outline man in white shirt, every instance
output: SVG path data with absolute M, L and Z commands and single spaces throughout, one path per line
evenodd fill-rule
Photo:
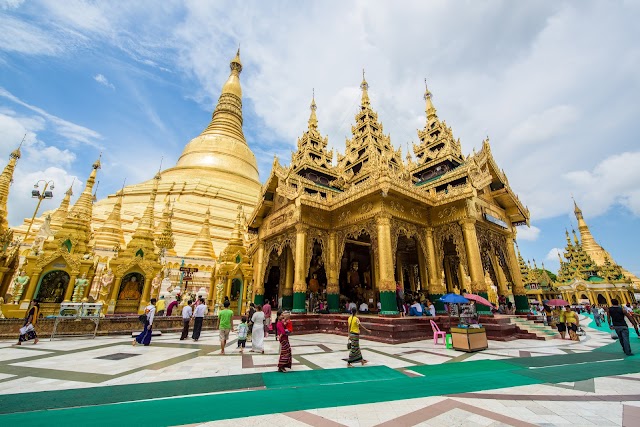
M 381 306 L 382 306 L 380 301 L 378 301 L 377 304 L 377 309 L 379 313 L 381 310 Z
M 412 316 L 423 316 L 422 307 L 420 304 L 417 300 L 414 300 L 414 302 L 411 306 L 409 315 Z
M 204 317 L 207 311 L 207 307 L 205 303 L 203 298 L 198 299 L 198 306 L 197 304 L 193 314 L 194 320 L 194 328 L 192 338 L 194 341 L 198 341 L 201 333 Z
M 430 316 L 435 317 L 436 314 L 436 310 L 434 304 L 429 300 L 427 300 L 427 306 Z
M 149 305 L 145 307 L 145 314 L 140 316 L 145 316 L 144 328 L 142 333 L 137 336 L 133 342 L 133 345 L 142 344 L 145 346 L 149 346 L 151 340 L 153 323 L 156 309 L 155 305 L 156 303 L 156 299 L 152 298 Z
M 193 310 L 191 306 L 193 302 L 190 300 L 187 305 L 183 308 L 182 313 L 183 324 L 183 328 L 180 340 L 184 340 L 187 338 L 189 331 L 189 327 L 190 321 L 193 316 Z
M 361 313 L 365 313 L 369 311 L 368 305 L 364 302 L 360 304 L 359 310 Z
M 350 313 L 352 309 L 357 309 L 357 306 L 355 302 L 351 301 L 348 306 L 348 310 Z

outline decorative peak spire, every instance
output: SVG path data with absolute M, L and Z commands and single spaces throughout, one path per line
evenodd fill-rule
M 238 74 L 241 73 L 242 69 L 242 64 L 240 58 L 240 49 L 239 46 L 236 55 L 232 60 L 230 63 L 230 68 L 232 72 L 237 72 Z
M 368 90 L 369 86 L 365 78 L 365 71 L 363 68 L 363 79 L 361 83 L 360 87 L 362 91 L 362 97 L 361 106 L 362 108 L 369 107 L 370 107 L 370 101 L 368 93 Z
M 244 215 L 242 205 L 238 205 L 238 210 L 234 227 L 230 241 L 230 243 L 242 245 L 244 240 L 243 234 L 244 230 Z
M 308 122 L 309 128 L 309 130 L 317 130 L 318 126 L 318 122 L 316 114 L 317 107 L 315 101 L 315 94 L 313 89 L 312 101 L 310 106 L 311 114 L 310 112 L 310 117 Z
M 563 262 L 560 252 L 561 251 L 556 251 L 560 265 L 562 266 Z
M 121 215 L 122 201 L 124 194 L 123 188 L 116 193 L 117 199 L 111 212 L 102 227 L 98 229 L 95 235 L 95 247 L 110 249 L 117 247 L 124 247 L 125 243 L 121 222 Z
M 572 230 L 572 231 L 574 239 L 575 244 L 577 245 L 579 244 L 579 240 L 576 233 L 575 229 Z
M 73 196 L 73 186 L 75 182 L 75 177 L 73 177 L 72 183 L 69 188 L 65 193 L 65 196 Z
M 578 206 L 574 198 L 572 197 L 574 204 L 574 213 L 577 219 L 579 220 L 583 219 L 582 211 L 581 210 Z
M 429 91 L 426 78 L 425 79 L 425 91 L 424 98 L 426 102 L 426 106 L 425 111 L 427 117 L 427 121 L 431 123 L 432 120 L 437 118 L 436 110 L 432 102 L 432 93 Z
M 8 229 L 8 219 L 7 221 L 8 213 L 7 204 L 10 186 L 13 181 L 13 176 L 16 164 L 21 155 L 20 151 L 20 147 L 19 147 L 10 154 L 10 159 L 0 176 L 0 235 L 4 235 Z M 20 146 L 23 145 L 21 141 Z

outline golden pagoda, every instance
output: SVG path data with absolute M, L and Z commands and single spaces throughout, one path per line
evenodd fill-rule
M 157 195 L 153 210 L 161 212 L 166 201 L 172 200 L 172 231 L 176 246 L 163 251 L 163 260 L 175 280 L 183 260 L 186 267 L 196 267 L 201 270 L 194 278 L 193 286 L 208 286 L 215 263 L 215 254 L 223 250 L 234 227 L 237 206 L 242 205 L 245 211 L 251 212 L 256 205 L 261 188 L 255 156 L 249 147 L 243 134 L 242 97 L 240 78 L 242 67 L 239 50 L 230 63 L 230 74 L 222 89 L 210 122 L 201 133 L 187 144 L 174 167 L 159 171 L 161 179 L 157 186 Z M 157 183 L 154 179 L 140 183 L 126 186 L 122 190 L 103 199 L 94 204 L 91 227 L 95 234 L 95 252 L 99 270 L 107 269 L 110 260 L 129 244 Z M 195 245 L 202 246 L 202 223 L 209 209 L 209 231 L 211 250 L 190 251 Z M 33 227 L 36 231 L 44 222 L 46 215 L 52 215 L 52 224 L 56 224 L 56 215 L 62 215 L 69 200 L 66 195 L 62 205 L 55 213 L 50 211 L 35 219 Z M 162 235 L 168 212 L 162 215 L 158 224 L 153 224 L 152 228 L 157 236 Z M 15 229 L 16 237 L 22 237 L 30 223 L 26 221 Z M 97 282 L 92 288 L 97 293 Z
M 574 211 L 578 224 L 579 238 L 574 229 L 572 233 L 573 237 L 566 231 L 566 245 L 563 256 L 559 256 L 560 266 L 555 287 L 565 300 L 575 304 L 582 303 L 588 303 L 596 305 L 611 305 L 611 299 L 617 299 L 623 304 L 634 302 L 633 293 L 640 291 L 640 279 L 616 263 L 608 252 L 602 246 L 597 243 L 584 219 L 582 212 L 574 199 Z
M 460 141 L 454 138 L 451 128 L 438 118 L 429 89 L 425 91 L 426 124 L 423 130 L 418 130 L 419 144 L 413 144 L 413 155 L 403 160 L 401 150 L 394 148 L 371 104 L 368 84 L 363 73 L 361 101 L 344 155 L 338 154 L 336 165 L 332 163 L 333 153 L 326 150 L 328 140 L 319 134 L 315 98 L 312 102 L 307 129 L 297 143 L 290 166 L 282 166 L 276 157 L 255 210 L 249 220 L 249 232 L 258 235 L 250 248 L 254 269 L 254 300 L 260 304 L 265 298 L 282 300 L 282 308 L 304 313 L 308 291 L 325 294 L 331 312 L 340 311 L 340 297 L 369 304 L 375 310 L 377 300 L 381 302 L 383 314 L 396 315 L 396 287 L 430 296 L 434 302 L 446 292 L 473 292 L 488 297 L 488 283 L 495 283 L 500 295 L 513 295 L 518 312 L 528 311 L 528 303 L 514 248 L 516 226 L 528 224 L 529 212 L 511 189 L 506 176 L 493 159 L 488 138 L 483 142 L 481 151 L 466 157 L 462 155 Z

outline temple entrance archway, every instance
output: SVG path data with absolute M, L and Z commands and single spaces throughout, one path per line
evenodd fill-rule
M 597 297 L 597 301 L 598 305 L 607 305 L 607 301 L 605 297 L 602 294 L 598 294 Z
M 464 291 L 463 283 L 464 275 L 466 274 L 462 265 L 456 249 L 456 245 L 452 239 L 448 238 L 443 243 L 443 265 L 442 265 L 447 292 L 448 293 L 460 293 Z
M 243 281 L 241 277 L 237 277 L 232 279 L 231 283 L 230 296 L 230 303 L 231 301 L 230 309 L 240 316 L 243 303 Z
M 343 296 L 357 304 L 365 301 L 371 306 L 375 304 L 375 298 L 372 285 L 373 281 L 372 266 L 373 266 L 371 237 L 365 233 L 355 238 L 346 238 L 344 250 L 340 263 L 340 271 L 339 275 L 340 295 Z M 373 303 L 369 303 L 369 299 L 374 299 Z
M 423 280 L 420 274 L 420 265 L 421 263 L 419 251 L 421 250 L 420 245 L 415 237 L 408 237 L 404 235 L 399 235 L 398 240 L 396 253 L 395 272 L 395 280 L 401 284 L 406 292 L 416 292 L 422 290 L 423 284 Z
M 130 272 L 123 277 L 121 281 L 115 309 L 115 313 L 137 313 L 144 286 L 145 279 L 144 275 L 138 272 Z
M 265 282 L 265 300 L 269 299 L 272 302 L 274 298 L 278 300 L 280 293 L 280 281 L 282 274 L 280 267 L 276 265 L 277 266 L 271 266 L 268 272 L 267 279 Z
M 54 270 L 48 272 L 42 276 L 40 283 L 35 293 L 35 299 L 37 299 L 44 304 L 60 304 L 63 300 L 65 291 L 70 280 L 70 276 L 65 270 Z

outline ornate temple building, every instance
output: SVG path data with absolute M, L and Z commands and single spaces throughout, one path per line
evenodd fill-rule
M 600 305 L 611 305 L 611 299 L 615 298 L 624 304 L 634 301 L 634 293 L 640 291 L 640 280 L 634 275 L 616 263 L 608 252 L 598 244 L 592 235 L 585 221 L 581 210 L 574 200 L 574 212 L 578 222 L 579 238 L 573 229 L 573 241 L 568 231 L 566 233 L 566 245 L 563 258 L 559 255 L 560 266 L 555 287 L 556 291 L 561 294 L 563 299 L 575 304 L 582 303 L 588 303 Z
M 238 205 L 246 212 L 253 211 L 261 191 L 256 160 L 243 135 L 242 96 L 240 77 L 242 66 L 238 52 L 230 64 L 230 75 L 223 87 L 211 121 L 202 133 L 188 143 L 175 166 L 160 171 L 149 181 L 127 186 L 113 195 L 94 203 L 93 188 L 100 162 L 96 162 L 82 194 L 71 208 L 72 189 L 68 191 L 59 207 L 10 231 L 6 224 L 6 200 L 13 170 L 20 155 L 19 150 L 14 153 L 0 180 L 0 247 L 4 247 L 0 260 L 0 295 L 11 294 L 24 308 L 32 298 L 39 298 L 52 312 L 61 301 L 74 301 L 89 297 L 103 300 L 110 313 L 132 313 L 147 304 L 161 278 L 159 273 L 162 268 L 173 282 L 196 289 L 210 290 L 218 255 L 226 246 L 237 222 Z M 17 276 L 16 250 L 7 250 L 9 242 L 17 238 L 23 241 L 20 250 L 24 272 Z M 180 267 L 198 268 L 191 282 L 182 284 Z M 22 288 L 16 285 L 18 278 L 28 281 Z M 32 232 L 24 239 L 31 224 Z
M 554 286 L 554 280 L 546 269 L 543 262 L 540 270 L 534 258 L 533 264 L 529 261 L 525 262 L 518 248 L 518 257 L 521 274 L 525 289 L 530 302 L 539 304 L 541 306 L 545 300 L 548 300 L 560 297 Z
M 529 212 L 511 189 L 506 176 L 493 159 L 488 138 L 483 142 L 481 151 L 468 156 L 462 154 L 460 141 L 454 138 L 451 128 L 437 116 L 430 91 L 426 90 L 426 121 L 424 129 L 418 131 L 419 144 L 413 144 L 413 156 L 408 153 L 404 160 L 401 151 L 394 148 L 370 102 L 367 83 L 363 76 L 361 101 L 352 126 L 352 137 L 346 141 L 345 154 L 337 154 L 337 165 L 333 161 L 333 152 L 327 150 L 328 139 L 320 134 L 314 99 L 307 129 L 299 139 L 289 166 L 282 166 L 276 158 L 260 196 L 260 200 L 249 221 L 249 231 L 257 234 L 257 241 L 250 248 L 254 269 L 254 300 L 260 304 L 265 298 L 281 300 L 283 308 L 304 313 L 307 291 L 325 293 L 331 312 L 341 309 L 341 297 L 369 304 L 373 310 L 380 300 L 382 314 L 397 314 L 396 285 L 408 291 L 428 293 L 433 300 L 448 292 L 473 292 L 488 297 L 490 287 L 494 285 L 500 295 L 513 295 L 519 312 L 528 311 L 528 303 L 514 246 L 517 225 L 529 224 Z

